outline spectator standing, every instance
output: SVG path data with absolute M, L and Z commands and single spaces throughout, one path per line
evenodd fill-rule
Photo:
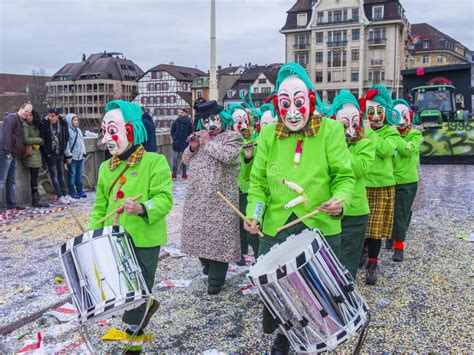
M 182 159 L 182 155 L 188 144 L 187 140 L 193 131 L 193 127 L 192 120 L 188 113 L 187 109 L 181 109 L 179 115 L 173 122 L 171 129 L 171 134 L 173 141 L 172 145 L 173 151 L 173 169 L 172 178 L 175 179 L 177 178 L 179 163 Z M 186 180 L 188 179 L 187 171 L 187 167 L 183 162 L 182 169 L 182 178 Z
M 15 188 L 16 172 L 16 159 L 22 156 L 24 141 L 22 122 L 31 115 L 33 108 L 32 104 L 26 103 L 19 108 L 18 112 L 7 115 L 4 121 L 2 133 L 2 140 L 0 144 L 0 207 L 3 207 L 4 203 L 4 191 L 6 186 L 6 198 L 7 208 L 10 209 L 24 210 L 25 207 L 16 204 Z
M 145 127 L 147 134 L 147 139 L 143 144 L 144 147 L 147 152 L 156 152 L 157 145 L 156 140 L 156 131 L 154 123 L 152 117 L 148 108 L 146 109 L 142 107 L 142 113 L 143 111 L 142 120 L 143 124 Z
M 44 140 L 40 136 L 40 116 L 37 111 L 33 110 L 31 115 L 29 115 L 23 123 L 24 144 L 25 144 L 24 154 L 22 160 L 24 166 L 29 169 L 30 177 L 30 185 L 32 200 L 32 206 L 35 207 L 45 208 L 49 207 L 49 204 L 41 201 L 38 189 L 38 185 L 39 171 L 42 166 L 41 146 L 44 144 Z
M 72 199 L 68 196 L 64 180 L 64 162 L 68 163 L 72 161 L 70 155 L 65 156 L 69 139 L 69 132 L 67 123 L 60 115 L 59 109 L 55 107 L 51 107 L 48 111 L 48 116 L 42 122 L 40 130 L 40 134 L 44 141 L 42 148 L 43 153 L 47 163 L 55 193 L 60 204 L 68 204 L 72 202 Z
M 86 198 L 87 196 L 83 191 L 82 177 L 83 165 L 83 160 L 86 156 L 86 149 L 82 132 L 79 128 L 79 120 L 77 115 L 73 113 L 66 115 L 66 121 L 68 125 L 69 133 L 69 138 L 66 151 L 66 155 L 71 157 L 68 168 L 69 184 L 69 192 L 71 197 L 75 199 Z

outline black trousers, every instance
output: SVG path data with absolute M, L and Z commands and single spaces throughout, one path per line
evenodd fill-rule
M 240 234 L 241 250 L 241 254 L 245 255 L 249 253 L 249 244 L 252 248 L 256 257 L 258 255 L 259 245 L 259 235 L 251 235 L 246 232 L 244 228 L 244 223 L 242 219 L 239 219 Z M 239 192 L 239 208 L 242 213 L 246 216 L 247 201 L 248 193 Z
M 340 260 L 341 264 L 347 268 L 355 280 L 360 259 L 364 245 L 366 231 L 368 223 L 368 215 L 364 215 L 362 216 L 344 216 L 341 222 L 341 229 L 342 227 L 341 237 Z
M 416 196 L 418 184 L 416 181 L 415 183 L 395 185 L 395 190 L 394 222 L 392 234 L 392 240 L 405 241 L 406 237 L 406 233 L 411 219 L 411 209 Z
M 213 260 L 202 258 L 198 258 L 203 266 L 207 267 L 209 271 L 208 276 L 208 285 L 215 286 L 222 286 L 224 285 L 227 272 L 228 268 L 228 263 L 221 262 Z

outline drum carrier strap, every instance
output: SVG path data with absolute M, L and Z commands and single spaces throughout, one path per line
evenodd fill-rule
M 110 195 L 113 189 L 116 184 L 129 168 L 131 166 L 127 165 L 124 168 L 117 177 L 112 184 L 109 189 L 108 194 Z

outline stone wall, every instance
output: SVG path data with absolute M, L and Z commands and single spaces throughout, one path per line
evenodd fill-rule
M 98 150 L 96 143 L 96 139 L 90 138 L 85 138 L 85 142 L 87 151 L 87 156 L 84 165 L 83 182 L 85 191 L 91 191 L 95 189 L 100 164 L 104 161 L 105 157 L 104 151 Z M 29 184 L 29 172 L 23 165 L 20 159 L 17 160 L 16 183 L 16 196 L 18 204 L 27 205 L 31 204 L 31 198 Z M 157 133 L 157 152 L 165 155 L 171 168 L 172 158 L 172 150 L 170 133 Z M 54 193 L 46 165 L 40 172 L 39 186 L 40 185 L 40 194 Z M 67 172 L 65 172 L 66 180 L 67 185 Z M 1 135 L 1 127 L 0 132 Z

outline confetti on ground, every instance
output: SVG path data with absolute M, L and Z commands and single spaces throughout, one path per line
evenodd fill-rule
M 70 303 L 65 303 L 65 304 L 53 310 L 46 312 L 45 315 L 49 315 L 53 316 L 61 322 L 68 322 L 76 318 L 78 313 L 74 306 Z
M 249 284 L 239 284 L 239 288 L 242 293 L 242 294 L 247 295 L 257 295 L 258 293 L 257 289 L 253 286 Z
M 172 288 L 176 288 L 174 287 L 181 288 L 185 288 L 189 287 L 192 281 L 193 280 L 174 280 L 165 278 L 162 282 L 158 284 L 158 287 L 165 288 L 163 287 Z

